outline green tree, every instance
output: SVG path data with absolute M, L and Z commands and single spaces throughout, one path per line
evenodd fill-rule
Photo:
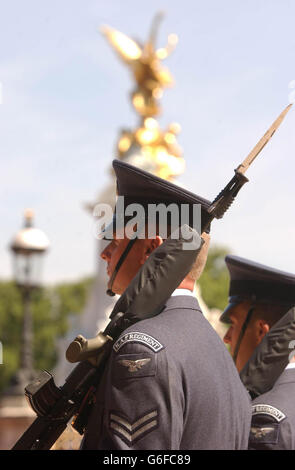
M 225 256 L 230 252 L 227 247 L 213 245 L 210 249 L 208 255 L 207 263 L 199 282 L 203 299 L 209 308 L 216 308 L 223 310 L 227 304 L 229 283 L 229 275 L 224 260 Z
M 39 289 L 34 292 L 32 296 L 32 310 L 34 330 L 34 342 L 33 347 L 34 359 L 34 363 L 36 370 L 43 369 L 52 369 L 56 362 L 57 357 L 56 344 L 56 339 L 65 335 L 69 328 L 69 324 L 68 320 L 70 315 L 77 315 L 81 313 L 86 302 L 88 292 L 94 278 L 89 277 L 78 282 L 70 283 L 65 283 L 52 287 Z M 10 379 L 19 367 L 19 362 L 21 335 L 23 312 L 22 299 L 19 291 L 13 282 L 0 282 L 0 340 L 3 346 L 3 363 L 0 367 L 0 392 L 7 386 Z

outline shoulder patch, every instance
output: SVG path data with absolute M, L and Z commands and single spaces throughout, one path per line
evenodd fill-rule
M 156 353 L 163 349 L 164 347 L 160 342 L 151 336 L 147 334 L 140 332 L 129 332 L 120 337 L 113 346 L 114 351 L 117 352 L 127 343 L 131 342 L 134 343 L 140 343 L 145 345 L 155 352 Z
M 257 414 L 262 414 L 270 416 L 274 418 L 277 422 L 281 422 L 282 420 L 286 418 L 286 415 L 281 411 L 274 407 L 270 405 L 264 404 L 258 404 L 256 405 L 252 405 L 252 416 L 259 415 Z
M 280 425 L 278 423 L 274 423 L 270 425 L 264 425 L 256 424 L 251 426 L 249 440 L 250 445 L 253 444 L 277 444 L 278 442 L 279 428 Z
M 118 354 L 116 357 L 114 363 L 113 376 L 116 380 L 120 381 L 123 379 L 127 379 L 143 377 L 151 377 L 156 375 L 156 357 L 154 353 L 148 352 L 143 352 L 139 354 L 124 354 L 126 355 Z

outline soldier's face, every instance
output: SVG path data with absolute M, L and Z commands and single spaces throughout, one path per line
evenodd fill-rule
M 117 294 L 121 295 L 144 263 L 151 252 L 162 243 L 161 237 L 155 237 L 157 238 L 152 240 L 144 239 L 139 239 L 135 242 L 115 277 L 112 288 L 112 291 Z M 105 248 L 100 255 L 103 260 L 107 262 L 107 273 L 110 279 L 118 262 L 126 248 L 130 240 L 126 236 L 121 239 L 114 238 Z M 110 288 L 110 280 L 107 287 Z
M 229 345 L 230 352 L 233 357 L 235 350 L 242 327 L 251 306 L 251 302 L 243 302 L 234 306 L 229 316 L 231 321 L 230 327 L 229 328 L 223 339 L 225 343 Z M 239 348 L 239 350 L 236 361 L 236 366 L 239 372 L 240 372 L 249 359 L 262 338 L 260 337 L 259 330 L 259 321 L 252 319 L 247 327 Z

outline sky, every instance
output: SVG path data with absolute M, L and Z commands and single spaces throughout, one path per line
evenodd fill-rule
M 159 31 L 158 47 L 165 45 L 169 33 L 176 33 L 180 39 L 177 48 L 164 64 L 169 68 L 175 80 L 175 87 L 165 91 L 162 102 L 163 112 L 159 122 L 163 128 L 171 122 L 180 122 L 182 129 L 178 139 L 184 151 L 186 171 L 179 179 L 180 183 L 193 192 L 212 200 L 232 177 L 233 172 L 287 104 L 293 89 L 288 87 L 295 78 L 295 36 L 294 32 L 295 2 L 291 0 L 212 0 L 154 1 L 117 0 L 9 1 L 0 0 L 0 82 L 1 86 L 0 127 L 0 279 L 9 279 L 12 275 L 9 242 L 21 226 L 25 208 L 32 207 L 35 212 L 35 225 L 46 233 L 51 244 L 44 266 L 44 282 L 51 283 L 76 279 L 94 273 L 98 253 L 93 231 L 93 219 L 85 209 L 85 204 L 94 201 L 110 180 L 109 172 L 120 127 L 134 127 L 138 121 L 128 97 L 133 85 L 129 71 L 118 59 L 98 30 L 101 25 L 108 24 L 140 41 L 147 38 L 152 18 L 157 11 L 163 10 L 166 14 Z M 211 236 L 214 243 L 225 245 L 233 253 L 293 273 L 295 229 L 294 212 L 295 188 L 295 107 L 289 113 L 280 128 L 247 173 L 249 180 L 224 218 L 213 222 Z

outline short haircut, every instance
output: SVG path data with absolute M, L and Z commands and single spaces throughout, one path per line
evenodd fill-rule
M 188 277 L 193 280 L 196 281 L 199 279 L 205 267 L 207 259 L 210 241 L 210 235 L 207 233 L 203 233 L 202 236 L 204 242 L 192 267 L 192 268 L 186 277 Z M 171 234 L 171 226 L 167 224 L 167 236 L 168 238 Z M 158 236 L 160 231 L 159 228 L 159 224 L 157 224 L 156 227 L 156 233 Z M 146 227 L 146 236 L 147 234 L 147 225 Z
M 260 319 L 264 321 L 271 327 L 285 315 L 292 306 L 292 305 L 288 304 L 278 303 L 270 303 L 264 302 L 266 303 L 258 303 L 254 304 L 253 319 L 257 320 Z

